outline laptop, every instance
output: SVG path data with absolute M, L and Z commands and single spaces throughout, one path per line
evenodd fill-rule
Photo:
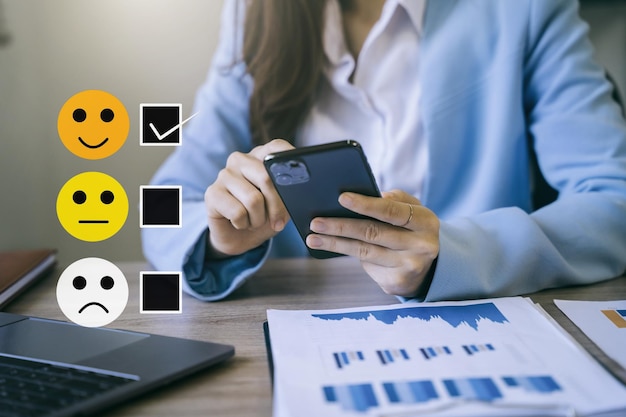
M 224 361 L 234 355 L 234 346 L 115 329 L 83 327 L 72 323 L 0 312 L 0 417 L 19 416 L 57 417 L 64 416 L 90 415 L 185 376 Z

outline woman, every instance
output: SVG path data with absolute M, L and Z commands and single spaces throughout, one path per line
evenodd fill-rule
M 388 293 L 417 300 L 454 299 L 521 294 L 549 287 L 592 282 L 616 276 L 626 271 L 626 126 L 601 67 L 594 63 L 585 25 L 578 16 L 576 0 L 476 1 L 275 0 L 225 3 L 220 41 L 206 84 L 199 90 L 195 110 L 201 112 L 186 129 L 183 145 L 164 163 L 152 183 L 183 185 L 183 229 L 142 229 L 145 257 L 158 268 L 183 270 L 186 291 L 206 301 L 226 297 L 256 271 L 269 256 L 298 256 L 307 254 L 261 163 L 269 152 L 349 138 L 361 142 L 381 190 L 390 190 L 377 199 L 344 192 L 339 203 L 376 220 L 313 219 L 307 246 L 359 257 L 366 272 Z M 542 208 L 532 207 L 532 162 L 534 154 L 545 179 L 560 193 L 558 199 Z

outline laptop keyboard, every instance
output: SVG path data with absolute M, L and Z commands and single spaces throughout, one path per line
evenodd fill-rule
M 53 414 L 72 405 L 133 381 L 132 379 L 100 373 L 4 356 L 0 356 L 0 417 L 21 417 L 36 416 L 41 417 Z

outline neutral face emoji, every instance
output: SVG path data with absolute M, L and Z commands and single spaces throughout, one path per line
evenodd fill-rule
M 109 261 L 99 258 L 83 258 L 73 263 L 65 269 L 59 278 L 56 289 L 57 301 L 61 310 L 68 319 L 77 324 L 88 327 L 99 327 L 110 323 L 120 316 L 127 304 L 129 291 L 128 284 L 124 275 L 118 267 Z
M 125 223 L 128 213 L 128 198 L 122 186 L 112 177 L 100 172 L 85 172 L 75 176 L 66 182 L 58 193 L 56 206 L 57 216 L 61 224 L 69 234 L 80 240 L 93 242 L 105 240 L 117 233 Z
M 65 102 L 58 115 L 57 127 L 60 139 L 69 151 L 77 156 L 92 160 L 106 158 L 120 149 L 126 140 L 129 132 L 130 122 L 128 114 L 123 104 L 112 94 L 98 90 L 85 90 L 74 95 Z

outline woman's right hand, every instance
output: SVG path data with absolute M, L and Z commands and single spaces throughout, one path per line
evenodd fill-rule
M 273 184 L 263 164 L 266 155 L 295 148 L 288 142 L 281 139 L 276 139 L 266 144 L 256 147 L 246 154 L 239 152 L 232 153 L 227 160 L 226 167 L 220 171 L 215 182 L 207 188 L 204 197 L 208 218 L 209 257 L 216 258 L 241 254 L 258 246 L 281 231 L 289 220 L 289 215 Z

